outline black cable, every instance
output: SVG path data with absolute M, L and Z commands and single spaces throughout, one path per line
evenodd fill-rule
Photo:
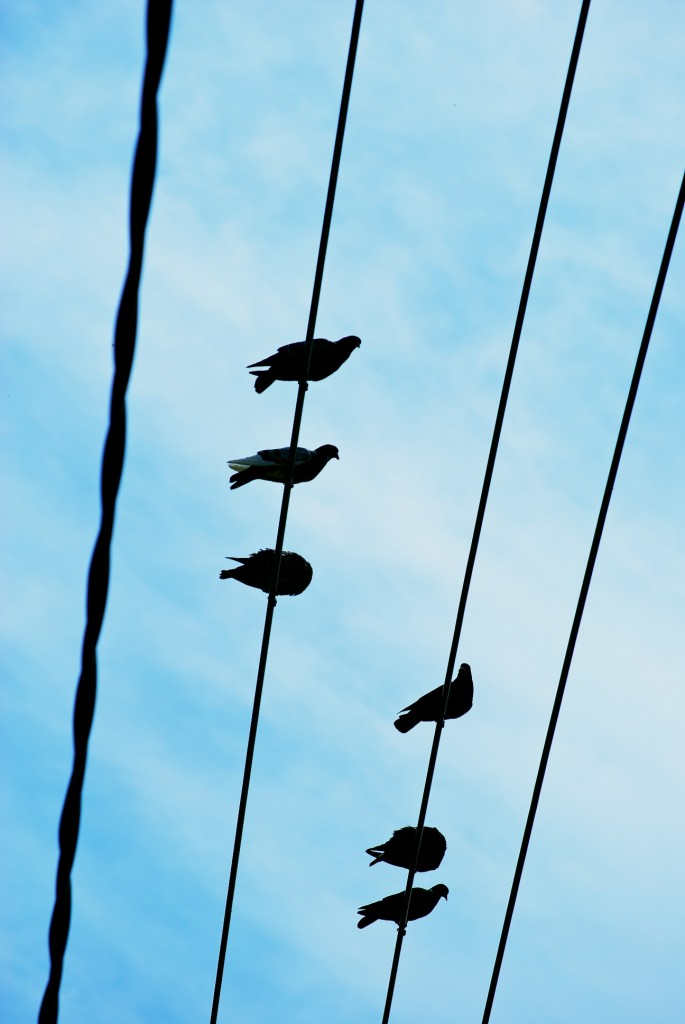
M 276 596 L 296 454 L 314 338 L 316 322 L 337 183 L 362 17 L 364 0 L 356 0 L 327 194 L 306 336 L 306 352 L 302 378 L 299 383 L 275 549 L 275 566 L 267 605 L 239 804 L 215 983 L 210 1024 L 216 1024 L 218 1013 L 229 932 L 252 767 Z
M 685 174 L 682 180 L 651 303 L 619 431 L 573 621 L 531 801 L 492 974 L 482 1022 L 488 1024 L 498 982 L 500 971 L 535 818 L 577 638 L 615 482 L 644 364 L 685 202 Z
M 408 873 L 403 912 L 398 929 L 383 1015 L 382 1024 L 388 1024 L 407 919 L 412 888 L 416 871 L 421 837 L 425 821 L 444 720 L 469 591 L 507 403 L 543 228 L 572 89 L 591 0 L 583 0 L 579 17 L 536 222 L 496 418 L 459 604 L 443 688 L 441 713 L 436 724 L 417 827 L 418 839 L 413 868 Z
M 108 592 L 110 553 L 117 497 L 123 469 L 126 432 L 125 396 L 131 372 L 136 339 L 138 298 L 146 228 L 154 183 L 157 151 L 157 113 L 156 100 L 166 55 L 172 7 L 172 0 L 149 0 L 147 10 L 147 48 L 140 111 L 140 125 L 132 172 L 130 203 L 130 246 L 129 263 L 117 314 L 114 343 L 114 368 L 110 404 L 110 417 L 101 466 L 101 523 L 91 558 L 87 588 L 87 609 L 82 651 L 81 670 L 77 685 L 73 718 L 74 753 L 72 771 L 64 801 L 59 828 L 60 851 L 57 870 L 55 899 L 49 933 L 50 971 L 39 1013 L 39 1024 L 56 1024 L 59 1008 L 59 994 L 71 915 L 71 874 L 78 842 L 82 794 L 90 734 L 94 713 L 97 685 L 96 649 L 103 622 Z

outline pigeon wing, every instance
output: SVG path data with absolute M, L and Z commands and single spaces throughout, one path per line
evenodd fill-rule
M 298 349 L 302 351 L 303 343 L 297 342 L 284 345 L 278 348 L 277 352 L 252 364 L 248 364 L 248 369 L 255 367 L 269 367 L 275 362 L 282 360 L 286 360 L 293 357 L 297 359 Z
M 275 449 L 264 449 L 251 456 L 229 460 L 228 464 L 230 468 L 239 472 L 252 467 L 265 469 L 286 467 L 290 449 L 287 447 Z M 295 465 L 309 461 L 312 453 L 309 449 L 298 447 L 296 451 Z
M 421 696 L 401 711 L 404 712 L 410 711 L 418 714 L 421 720 L 427 720 L 422 717 L 427 714 L 430 720 L 440 708 L 440 698 L 442 691 L 442 687 L 439 687 Z
M 258 455 L 264 462 L 285 467 L 287 464 L 290 447 L 275 449 L 266 449 L 258 451 Z M 312 452 L 308 449 L 303 447 L 296 447 L 295 465 L 311 460 Z

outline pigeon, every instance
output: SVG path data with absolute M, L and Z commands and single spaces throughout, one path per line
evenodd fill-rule
M 246 558 L 231 557 L 231 560 L 241 563 L 236 568 L 220 571 L 220 579 L 233 578 L 246 585 L 257 588 L 268 594 L 270 590 L 274 568 L 274 557 L 275 553 L 273 549 L 262 549 Z M 312 580 L 313 572 L 311 565 L 299 554 L 283 550 L 276 595 L 299 595 L 306 589 Z
M 393 832 L 392 836 L 386 843 L 377 845 L 366 850 L 366 853 L 375 858 L 371 862 L 370 866 L 382 861 L 386 863 L 410 870 L 414 863 L 417 835 L 416 827 L 407 826 Z M 437 869 L 442 861 L 446 850 L 446 839 L 437 828 L 424 826 L 416 871 L 423 872 Z
M 390 895 L 379 901 L 360 907 L 358 913 L 363 916 L 357 923 L 358 928 L 364 928 L 378 920 L 384 920 L 393 921 L 399 925 L 403 910 L 405 897 L 405 891 Z M 449 889 L 443 884 L 438 884 L 429 889 L 418 887 L 412 889 L 409 908 L 408 920 L 414 920 L 426 916 L 432 912 L 442 896 L 447 900 Z
M 256 455 L 228 461 L 228 466 L 236 471 L 230 478 L 232 490 L 255 480 L 269 480 L 281 483 L 285 482 L 287 464 L 290 448 L 284 448 L 260 450 Z M 309 481 L 315 478 L 332 458 L 339 459 L 338 448 L 333 445 L 327 444 L 312 450 L 301 447 L 297 447 L 293 476 L 293 484 Z
M 440 713 L 443 687 L 439 687 L 424 695 L 402 710 L 399 717 L 394 723 L 395 727 L 402 733 L 406 733 L 422 721 L 429 721 L 436 722 Z M 445 715 L 446 720 L 458 718 L 465 714 L 471 709 L 473 701 L 473 681 L 469 664 L 463 663 L 460 668 L 456 678 L 452 682 Z
M 299 381 L 304 371 L 304 359 L 306 351 L 306 342 L 297 342 L 280 347 L 276 353 L 248 366 L 251 372 L 256 378 L 254 386 L 257 393 L 263 393 L 275 380 L 290 381 Z M 362 344 L 358 336 L 346 336 L 337 341 L 331 341 L 321 338 L 314 338 L 307 380 L 312 381 L 322 380 L 337 371 L 353 350 Z M 268 367 L 265 369 L 251 369 L 254 367 Z

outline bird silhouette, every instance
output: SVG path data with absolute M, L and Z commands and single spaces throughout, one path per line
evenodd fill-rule
M 407 826 L 393 832 L 392 836 L 387 842 L 367 849 L 366 853 L 375 858 L 371 861 L 370 866 L 382 861 L 408 870 L 413 867 L 416 849 L 417 831 L 415 827 Z M 447 844 L 444 836 L 437 828 L 424 826 L 422 836 L 419 856 L 416 866 L 416 871 L 421 872 L 435 870 L 443 860 Z
M 378 920 L 384 920 L 393 921 L 399 925 L 404 905 L 405 891 L 390 895 L 379 901 L 360 907 L 358 913 L 363 916 L 357 923 L 358 928 L 364 928 Z M 449 889 L 443 884 L 438 884 L 429 889 L 419 887 L 412 889 L 407 920 L 414 920 L 429 915 L 438 903 L 439 899 L 443 897 L 447 900 Z
M 228 461 L 229 467 L 237 471 L 230 477 L 231 489 L 235 489 L 255 480 L 267 480 L 285 483 L 287 465 L 290 448 L 284 448 L 260 450 L 256 455 Z M 309 481 L 315 478 L 332 458 L 339 459 L 338 448 L 333 445 L 327 444 L 312 450 L 301 447 L 297 447 L 293 475 L 293 484 Z
M 269 594 L 274 570 L 275 553 L 273 549 L 262 549 L 245 558 L 231 557 L 232 560 L 240 563 L 236 568 L 220 571 L 220 579 L 233 579 Z M 301 556 L 295 552 L 283 551 L 281 561 L 278 584 L 276 591 L 276 595 L 299 595 L 309 586 L 313 575 L 312 566 Z
M 395 727 L 402 733 L 406 733 L 422 721 L 429 722 L 436 722 L 440 713 L 442 697 L 442 687 L 438 687 L 418 699 L 400 712 L 400 716 L 394 723 Z M 458 718 L 465 714 L 471 709 L 473 702 L 473 681 L 469 664 L 463 663 L 460 668 L 456 678 L 452 681 L 444 719 L 453 719 Z
M 288 381 L 301 381 L 305 366 L 306 342 L 297 342 L 280 347 L 276 353 L 248 366 L 251 372 L 256 378 L 254 386 L 257 393 L 263 393 L 275 380 Z M 347 336 L 335 341 L 319 338 L 314 338 L 307 380 L 312 382 L 321 380 L 336 372 L 353 351 L 362 344 L 358 336 Z M 251 369 L 254 367 L 266 367 L 266 369 Z

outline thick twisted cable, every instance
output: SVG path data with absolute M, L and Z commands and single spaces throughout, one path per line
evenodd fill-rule
M 482 1020 L 482 1024 L 489 1022 L 507 941 L 545 775 L 579 630 L 623 449 L 661 297 L 685 202 L 685 174 L 681 184 L 646 322 L 607 480 L 576 608 L 540 762 L 505 915 Z
M 59 828 L 60 851 L 57 870 L 55 899 L 49 932 L 50 970 L 38 1017 L 39 1024 L 56 1024 L 59 1010 L 59 995 L 71 915 L 71 875 L 79 834 L 82 795 L 90 734 L 94 713 L 97 685 L 96 649 L 103 622 L 108 592 L 110 553 L 117 497 L 123 468 L 126 431 L 125 396 L 131 372 L 136 340 L 138 300 L 146 228 L 154 183 L 157 151 L 157 96 L 167 50 L 172 4 L 171 0 L 149 0 L 147 10 L 147 49 L 140 112 L 140 125 L 132 172 L 130 203 L 130 252 L 128 269 L 119 304 L 114 336 L 114 369 L 110 405 L 110 420 L 104 447 L 101 469 L 101 522 L 91 559 L 87 587 L 87 608 L 80 674 L 76 690 L 73 719 L 73 737 L 74 749 L 72 771 L 64 801 Z
M 583 0 L 576 31 L 538 212 L 506 369 L 467 562 L 443 687 L 441 709 L 435 729 L 417 827 L 417 846 L 413 866 L 408 874 L 403 911 L 399 924 L 382 1020 L 382 1024 L 388 1024 L 407 921 L 412 888 L 416 872 L 422 833 L 425 821 L 439 747 L 468 596 L 490 488 L 512 379 L 550 195 L 591 0 Z
M 276 597 L 297 448 L 315 332 L 324 269 L 351 90 L 363 10 L 364 0 L 356 0 L 327 194 L 307 329 L 303 376 L 299 382 L 275 548 L 274 572 L 268 597 L 245 761 L 226 899 L 210 1020 L 210 1024 L 217 1022 L 225 962 L 250 782 Z

